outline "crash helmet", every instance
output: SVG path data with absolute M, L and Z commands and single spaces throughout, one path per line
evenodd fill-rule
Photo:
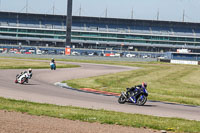
M 30 67 L 28 70 L 29 73 L 32 73 L 32 69 Z
M 142 86 L 146 88 L 147 87 L 147 83 L 146 82 L 142 82 Z
M 27 71 L 24 71 L 24 73 L 27 73 Z

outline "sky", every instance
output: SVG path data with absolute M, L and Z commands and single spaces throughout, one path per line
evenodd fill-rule
M 78 16 L 81 8 L 81 16 L 85 16 L 104 17 L 106 16 L 106 8 L 107 10 L 107 17 L 118 18 L 131 18 L 133 10 L 133 19 L 137 19 L 156 20 L 159 12 L 159 20 L 170 21 L 183 21 L 183 12 L 185 12 L 184 19 L 185 22 L 195 22 L 200 23 L 200 0 L 73 0 L 73 15 Z M 53 8 L 54 6 L 54 13 L 57 14 L 62 15 L 66 14 L 67 0 L 0 0 L 0 11 L 21 12 L 26 12 L 26 3 L 28 3 L 28 12 L 31 13 L 49 14 L 53 14 Z

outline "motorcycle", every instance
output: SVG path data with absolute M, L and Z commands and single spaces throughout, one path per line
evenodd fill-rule
M 50 65 L 51 70 L 56 70 L 56 64 L 51 62 Z
M 131 94 L 129 98 L 129 96 L 127 96 L 126 92 L 122 92 L 118 100 L 118 101 L 120 104 L 124 104 L 126 102 L 130 102 L 140 106 L 142 106 L 146 103 L 148 95 L 148 93 L 146 89 L 144 88 L 142 89 L 138 89 L 134 92 L 136 93 Z
M 21 84 L 28 83 L 28 81 L 32 76 L 32 74 L 30 74 L 30 75 L 26 72 L 22 73 L 20 75 L 18 74 L 17 73 L 15 83 L 20 83 Z

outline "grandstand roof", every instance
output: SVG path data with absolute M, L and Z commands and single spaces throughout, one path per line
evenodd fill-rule
M 73 16 L 73 22 L 93 23 L 96 24 L 109 24 L 122 25 L 126 25 L 147 26 L 161 26 L 173 28 L 173 27 L 180 28 L 184 27 L 185 28 L 198 28 L 200 27 L 200 23 L 185 22 L 167 21 L 148 20 L 132 19 L 111 18 L 96 17 L 80 16 Z M 10 12 L 8 12 L 0 11 L 0 16 L 6 18 L 20 18 L 33 20 L 37 20 L 54 21 L 61 21 L 59 20 L 65 21 L 66 17 L 65 15 L 61 15 L 45 14 L 26 13 Z

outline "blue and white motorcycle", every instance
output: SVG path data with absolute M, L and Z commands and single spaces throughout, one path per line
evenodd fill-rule
M 51 61 L 50 66 L 51 70 L 56 70 L 56 64 L 52 62 Z
M 130 96 L 127 96 L 126 92 L 122 92 L 118 100 L 118 101 L 120 104 L 124 104 L 126 102 L 130 102 L 140 106 L 142 106 L 146 103 L 148 95 L 148 93 L 146 89 L 145 88 L 137 89 L 136 87 L 135 93 L 130 94 Z

